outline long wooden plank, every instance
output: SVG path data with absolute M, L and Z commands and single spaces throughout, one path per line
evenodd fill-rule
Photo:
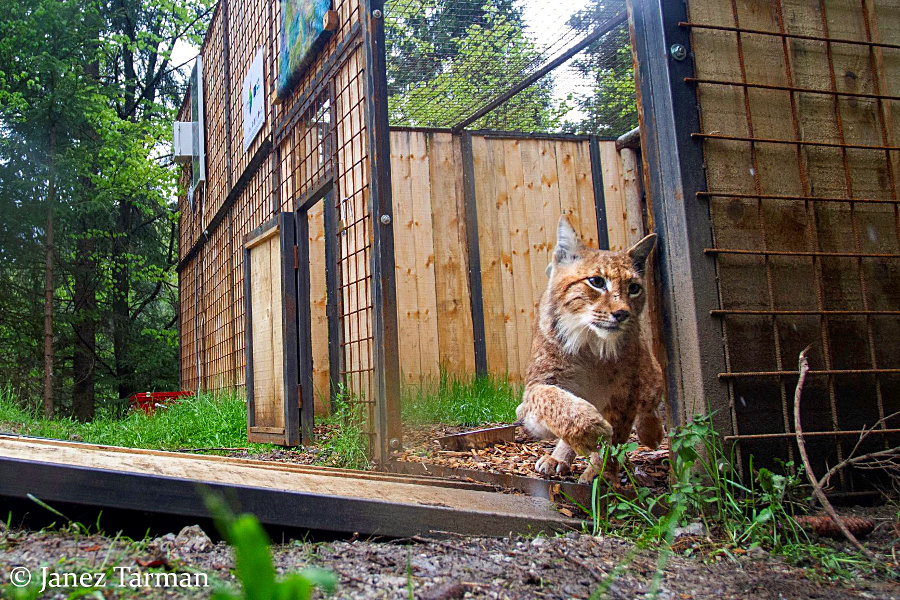
M 541 147 L 540 143 L 520 143 L 519 148 L 523 173 L 523 179 L 525 230 L 527 241 L 527 252 L 523 254 L 530 270 L 531 291 L 530 306 L 526 306 L 532 315 L 536 314 L 535 309 L 546 286 L 546 253 L 544 248 L 546 215 L 545 206 L 549 200 L 544 192 L 542 184 L 542 174 Z
M 538 145 L 540 154 L 541 184 L 543 207 L 543 220 L 541 258 L 539 265 L 543 276 L 538 279 L 540 283 L 537 297 L 538 301 L 547 285 L 546 268 L 552 258 L 552 253 L 555 243 L 558 220 L 562 211 L 562 205 L 557 158 L 557 142 L 550 140 L 539 140 Z
M 327 302 L 327 295 L 325 267 L 325 249 L 323 203 L 325 199 L 311 208 L 308 212 L 310 271 L 310 298 L 312 354 L 313 358 L 313 379 L 315 390 L 315 415 L 324 415 L 328 413 L 330 376 L 329 370 L 328 325 L 326 308 Z
M 530 357 L 530 346 L 534 321 L 534 298 L 530 258 L 531 254 L 528 232 L 528 213 L 527 200 L 524 187 L 525 175 L 523 169 L 522 145 L 519 140 L 504 140 L 504 151 L 509 198 L 509 234 L 511 253 L 513 288 L 515 296 L 516 350 L 518 361 L 514 372 L 520 377 L 524 376 Z
M 547 500 L 466 488 L 427 479 L 394 475 L 380 477 L 368 473 L 357 476 L 325 469 L 301 471 L 287 466 L 261 466 L 225 460 L 160 452 L 151 453 L 40 440 L 0 437 L 0 496 L 24 498 L 30 494 L 45 501 L 203 517 L 207 515 L 199 483 L 238 500 L 242 510 L 254 513 L 263 523 L 343 532 L 403 536 L 432 531 L 451 531 L 464 534 L 505 535 L 512 531 L 565 529 L 577 523 L 555 513 Z
M 440 359 L 438 343 L 438 331 L 434 237 L 432 214 L 432 203 L 436 201 L 431 191 L 430 164 L 427 133 L 416 132 L 410 134 L 409 160 L 410 172 L 410 191 L 412 198 L 413 230 L 413 243 L 415 247 L 415 277 L 420 345 L 420 375 L 422 380 L 434 380 L 439 376 Z
M 596 216 L 596 204 L 593 189 L 589 142 L 585 141 L 575 144 L 574 155 L 575 185 L 576 189 L 580 216 L 578 232 L 587 245 L 596 248 L 599 240 Z
M 269 240 L 270 250 L 268 254 L 271 272 L 270 300 L 272 324 L 272 333 L 271 342 L 273 349 L 273 384 L 271 405 L 272 413 L 272 423 L 277 427 L 285 427 L 284 405 L 285 401 L 284 364 L 284 332 L 283 307 L 284 291 L 281 287 L 287 283 L 282 281 L 282 259 L 280 241 L 277 237 Z
M 253 350 L 253 394 L 255 401 L 256 421 L 259 426 L 268 426 L 273 424 L 271 404 L 274 393 L 274 380 L 273 311 L 270 303 L 272 282 L 272 274 L 269 254 L 272 240 L 278 241 L 277 237 L 271 237 L 250 250 L 251 297 Z
M 457 174 L 461 172 L 460 166 L 454 159 L 453 147 L 456 141 L 450 134 L 438 133 L 433 136 L 430 164 L 431 182 L 434 200 L 432 207 L 435 247 L 436 277 L 436 292 L 438 312 L 438 343 L 442 366 L 450 373 L 463 376 L 474 371 L 474 356 L 470 307 L 464 257 L 464 238 L 459 235 L 462 212 L 461 200 L 456 180 Z
M 391 137 L 391 158 L 393 203 L 396 295 L 399 340 L 402 340 L 399 350 L 401 373 L 405 380 L 412 382 L 418 380 L 422 369 L 420 348 L 419 325 L 419 307 L 416 282 L 416 249 L 414 241 L 414 225 L 413 204 L 419 200 L 412 194 L 410 168 L 410 132 L 394 132 Z
M 575 165 L 575 154 L 578 142 L 570 141 L 561 141 L 556 143 L 556 162 L 561 212 L 567 215 L 571 223 L 575 224 L 580 234 L 583 228 L 581 212 L 581 204 L 578 192 Z
M 627 248 L 628 239 L 627 222 L 627 211 L 623 195 L 624 181 L 620 160 L 614 142 L 600 142 L 600 151 L 606 207 L 610 246 L 610 250 L 623 250 Z
M 487 140 L 482 136 L 472 136 L 473 158 L 476 208 L 477 212 L 485 333 L 485 342 L 488 372 L 502 375 L 507 370 L 507 348 L 505 316 L 501 272 L 501 242 L 498 229 L 497 184 L 496 173 L 493 157 L 489 152 Z
M 623 176 L 623 189 L 625 212 L 626 238 L 625 246 L 630 247 L 644 236 L 643 211 L 641 197 L 641 191 L 638 172 L 637 152 L 630 148 L 623 148 L 619 153 Z
M 493 202 L 496 212 L 497 239 L 500 265 L 500 279 L 503 301 L 503 331 L 506 342 L 506 373 L 511 380 L 518 381 L 523 377 L 519 368 L 518 345 L 518 325 L 516 309 L 512 260 L 512 242 L 510 232 L 509 183 L 506 174 L 505 146 L 503 140 L 493 139 L 486 142 L 493 161 L 495 188 L 495 196 Z M 503 370 L 494 373 L 502 375 Z

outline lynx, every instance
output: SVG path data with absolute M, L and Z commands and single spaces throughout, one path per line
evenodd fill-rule
M 626 442 L 634 424 L 641 443 L 655 449 L 665 435 L 656 409 L 662 392 L 662 371 L 641 333 L 640 317 L 646 302 L 643 271 L 648 257 L 655 245 L 656 234 L 649 235 L 624 252 L 601 251 L 584 246 L 564 214 L 559 221 L 556 244 L 551 264 L 547 267 L 548 285 L 540 301 L 523 398 L 517 409 L 518 418 L 532 435 L 543 438 L 560 438 L 553 452 L 543 456 L 534 464 L 537 471 L 546 475 L 567 475 L 575 454 L 589 456 L 591 463 L 580 480 L 587 483 L 597 475 L 598 440 L 604 438 L 615 444 Z

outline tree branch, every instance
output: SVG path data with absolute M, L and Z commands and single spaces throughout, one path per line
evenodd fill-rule
M 794 397 L 794 421 L 798 447 L 806 471 L 807 477 L 813 488 L 813 493 L 831 519 L 849 541 L 864 554 L 871 559 L 875 558 L 873 554 L 861 544 L 840 518 L 823 491 L 820 483 L 816 478 L 809 459 L 805 443 L 800 414 L 802 390 L 809 367 L 807 356 L 811 346 L 807 346 L 799 355 L 799 376 Z M 838 466 L 846 466 L 846 461 L 842 461 Z

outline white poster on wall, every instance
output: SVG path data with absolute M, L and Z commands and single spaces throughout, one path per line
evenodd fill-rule
M 246 153 L 265 122 L 265 94 L 263 68 L 263 48 L 259 48 L 249 69 L 248 73 L 243 82 L 242 93 L 243 115 L 243 146 Z

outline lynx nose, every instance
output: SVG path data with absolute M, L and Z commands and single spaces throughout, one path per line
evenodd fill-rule
M 612 317 L 619 322 L 623 322 L 627 320 L 630 316 L 630 312 L 626 310 L 617 310 L 612 313 Z

